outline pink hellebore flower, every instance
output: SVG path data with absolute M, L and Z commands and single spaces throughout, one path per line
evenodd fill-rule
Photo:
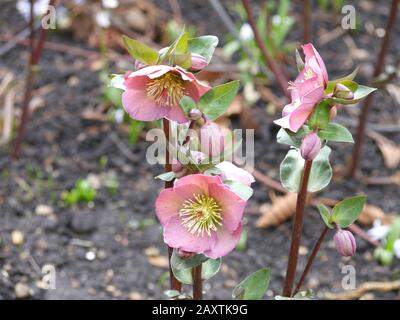
M 224 184 L 219 176 L 208 176 L 201 174 L 192 174 L 177 180 L 173 188 L 169 188 L 162 191 L 156 201 L 156 213 L 164 229 L 164 240 L 170 247 L 187 252 L 200 253 L 214 259 L 224 256 L 234 249 L 239 240 L 242 228 L 242 219 L 246 202 L 234 193 Z
M 206 92 L 211 88 L 199 82 L 194 75 L 177 66 L 173 67 L 164 65 L 155 65 L 141 68 L 140 70 L 126 74 L 124 84 L 126 89 L 122 96 L 122 103 L 125 110 L 132 118 L 143 121 L 151 121 L 164 118 L 181 123 L 189 121 L 179 104 L 181 98 L 185 95 L 189 96 L 196 101 Z
M 324 63 L 321 57 L 312 44 L 310 43 L 302 46 L 305 57 L 305 67 L 299 74 L 294 82 L 295 83 L 290 83 L 291 96 L 292 102 L 285 106 L 282 113 L 283 117 L 275 121 L 275 123 L 296 133 L 306 121 L 313 111 L 315 106 L 322 100 L 325 94 L 324 90 L 328 81 L 328 74 Z
M 243 169 L 238 167 L 232 163 L 228 161 L 224 161 L 215 166 L 221 170 L 221 174 L 220 175 L 223 181 L 224 180 L 230 180 L 241 183 L 247 186 L 249 186 L 253 183 L 255 182 L 255 178 L 247 171 Z

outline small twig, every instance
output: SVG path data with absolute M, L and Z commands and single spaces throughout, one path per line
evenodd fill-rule
M 297 267 L 297 263 L 302 232 L 303 223 L 304 217 L 304 213 L 306 205 L 307 199 L 307 189 L 309 177 L 311 170 L 312 165 L 312 161 L 306 160 L 304 164 L 304 168 L 297 199 L 296 210 L 293 225 L 292 238 L 291 242 L 289 258 L 287 266 L 286 276 L 282 295 L 287 297 L 291 297 L 293 285 Z
M 242 0 L 242 3 L 247 14 L 248 21 L 253 31 L 256 43 L 259 48 L 262 55 L 266 64 L 273 74 L 282 92 L 285 96 L 290 97 L 288 89 L 288 81 L 285 77 L 283 72 L 277 66 L 277 62 L 273 61 L 258 30 L 257 26 L 252 10 L 250 6 L 249 0 Z
M 398 290 L 400 289 L 400 280 L 389 282 L 366 282 L 356 289 L 343 292 L 339 293 L 332 293 L 328 292 L 324 294 L 324 298 L 332 300 L 347 300 L 359 298 L 365 294 L 366 292 L 373 291 L 386 292 Z
M 321 233 L 321 234 L 316 243 L 308 259 L 307 263 L 299 281 L 293 293 L 294 296 L 299 291 L 303 284 L 311 268 L 315 258 L 326 235 L 330 229 L 326 226 L 324 226 L 324 228 Z
M 373 95 L 370 95 L 365 99 L 363 107 L 360 113 L 355 143 L 349 169 L 349 176 L 354 177 L 358 168 L 360 157 L 361 155 L 363 142 L 365 137 L 365 133 L 366 125 L 371 104 L 373 99 Z M 380 74 L 382 69 L 384 66 L 384 60 L 390 44 L 390 39 L 395 27 L 396 18 L 398 9 L 399 0 L 392 0 L 389 16 L 386 28 L 386 32 L 382 44 L 374 69 L 373 78 L 375 78 Z

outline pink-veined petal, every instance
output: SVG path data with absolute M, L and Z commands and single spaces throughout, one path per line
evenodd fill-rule
M 122 95 L 122 103 L 125 110 L 132 118 L 137 120 L 144 121 L 152 121 L 163 118 L 169 112 L 169 108 L 157 105 L 153 100 L 148 97 L 145 91 L 141 90 L 126 90 Z
M 242 228 L 242 224 L 240 223 L 237 229 L 233 232 L 229 232 L 226 228 L 222 228 L 213 234 L 214 242 L 214 246 L 210 249 L 204 251 L 204 255 L 210 258 L 214 259 L 222 257 L 226 255 L 232 251 L 236 246 L 240 239 Z

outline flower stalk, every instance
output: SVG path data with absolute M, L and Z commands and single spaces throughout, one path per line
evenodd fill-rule
M 193 299 L 196 300 L 202 300 L 202 264 L 199 265 L 193 268 Z
M 293 295 L 297 294 L 302 286 L 311 268 L 316 256 L 319 251 L 321 245 L 325 238 L 327 233 L 328 233 L 329 229 L 326 225 L 324 228 L 321 233 L 309 257 L 306 265 L 298 283 L 293 293 Z
M 303 174 L 301 181 L 300 188 L 297 199 L 296 210 L 294 221 L 289 257 L 283 291 L 283 296 L 290 297 L 292 293 L 292 290 L 297 267 L 298 255 L 299 248 L 302 234 L 302 230 L 304 217 L 304 213 L 306 205 L 307 197 L 307 188 L 313 160 L 306 160 L 304 164 Z

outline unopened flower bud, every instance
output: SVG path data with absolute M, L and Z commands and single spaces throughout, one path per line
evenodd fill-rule
M 201 70 L 207 66 L 208 64 L 206 58 L 198 54 L 194 53 L 192 53 L 191 56 L 191 65 L 190 70 L 197 71 Z
M 143 63 L 137 60 L 135 60 L 134 66 L 136 70 L 139 70 L 147 66 Z
M 302 143 L 300 149 L 301 156 L 306 160 L 313 160 L 318 154 L 321 148 L 321 141 L 317 134 L 314 132 L 313 132 L 306 134 L 303 138 Z
M 335 86 L 334 92 L 334 96 L 338 98 L 349 100 L 355 99 L 354 98 L 354 94 L 349 88 L 344 85 L 340 83 L 337 83 Z
M 203 115 L 203 113 L 198 109 L 193 109 L 191 110 L 190 110 L 188 115 L 190 120 L 196 121 L 200 119 Z
M 180 257 L 184 259 L 186 259 L 190 258 L 196 254 L 194 253 L 185 251 L 179 248 L 180 249 L 176 249 L 178 250 L 176 251 L 179 256 Z
M 217 156 L 223 153 L 225 146 L 225 133 L 223 128 L 217 124 L 213 122 L 208 122 L 202 127 L 200 131 L 200 135 L 201 151 L 207 155 L 213 157 Z
M 339 229 L 334 236 L 334 240 L 336 247 L 336 248 L 340 255 L 347 257 L 352 256 L 355 254 L 356 250 L 356 243 L 355 239 L 353 235 L 350 231 L 346 230 Z

